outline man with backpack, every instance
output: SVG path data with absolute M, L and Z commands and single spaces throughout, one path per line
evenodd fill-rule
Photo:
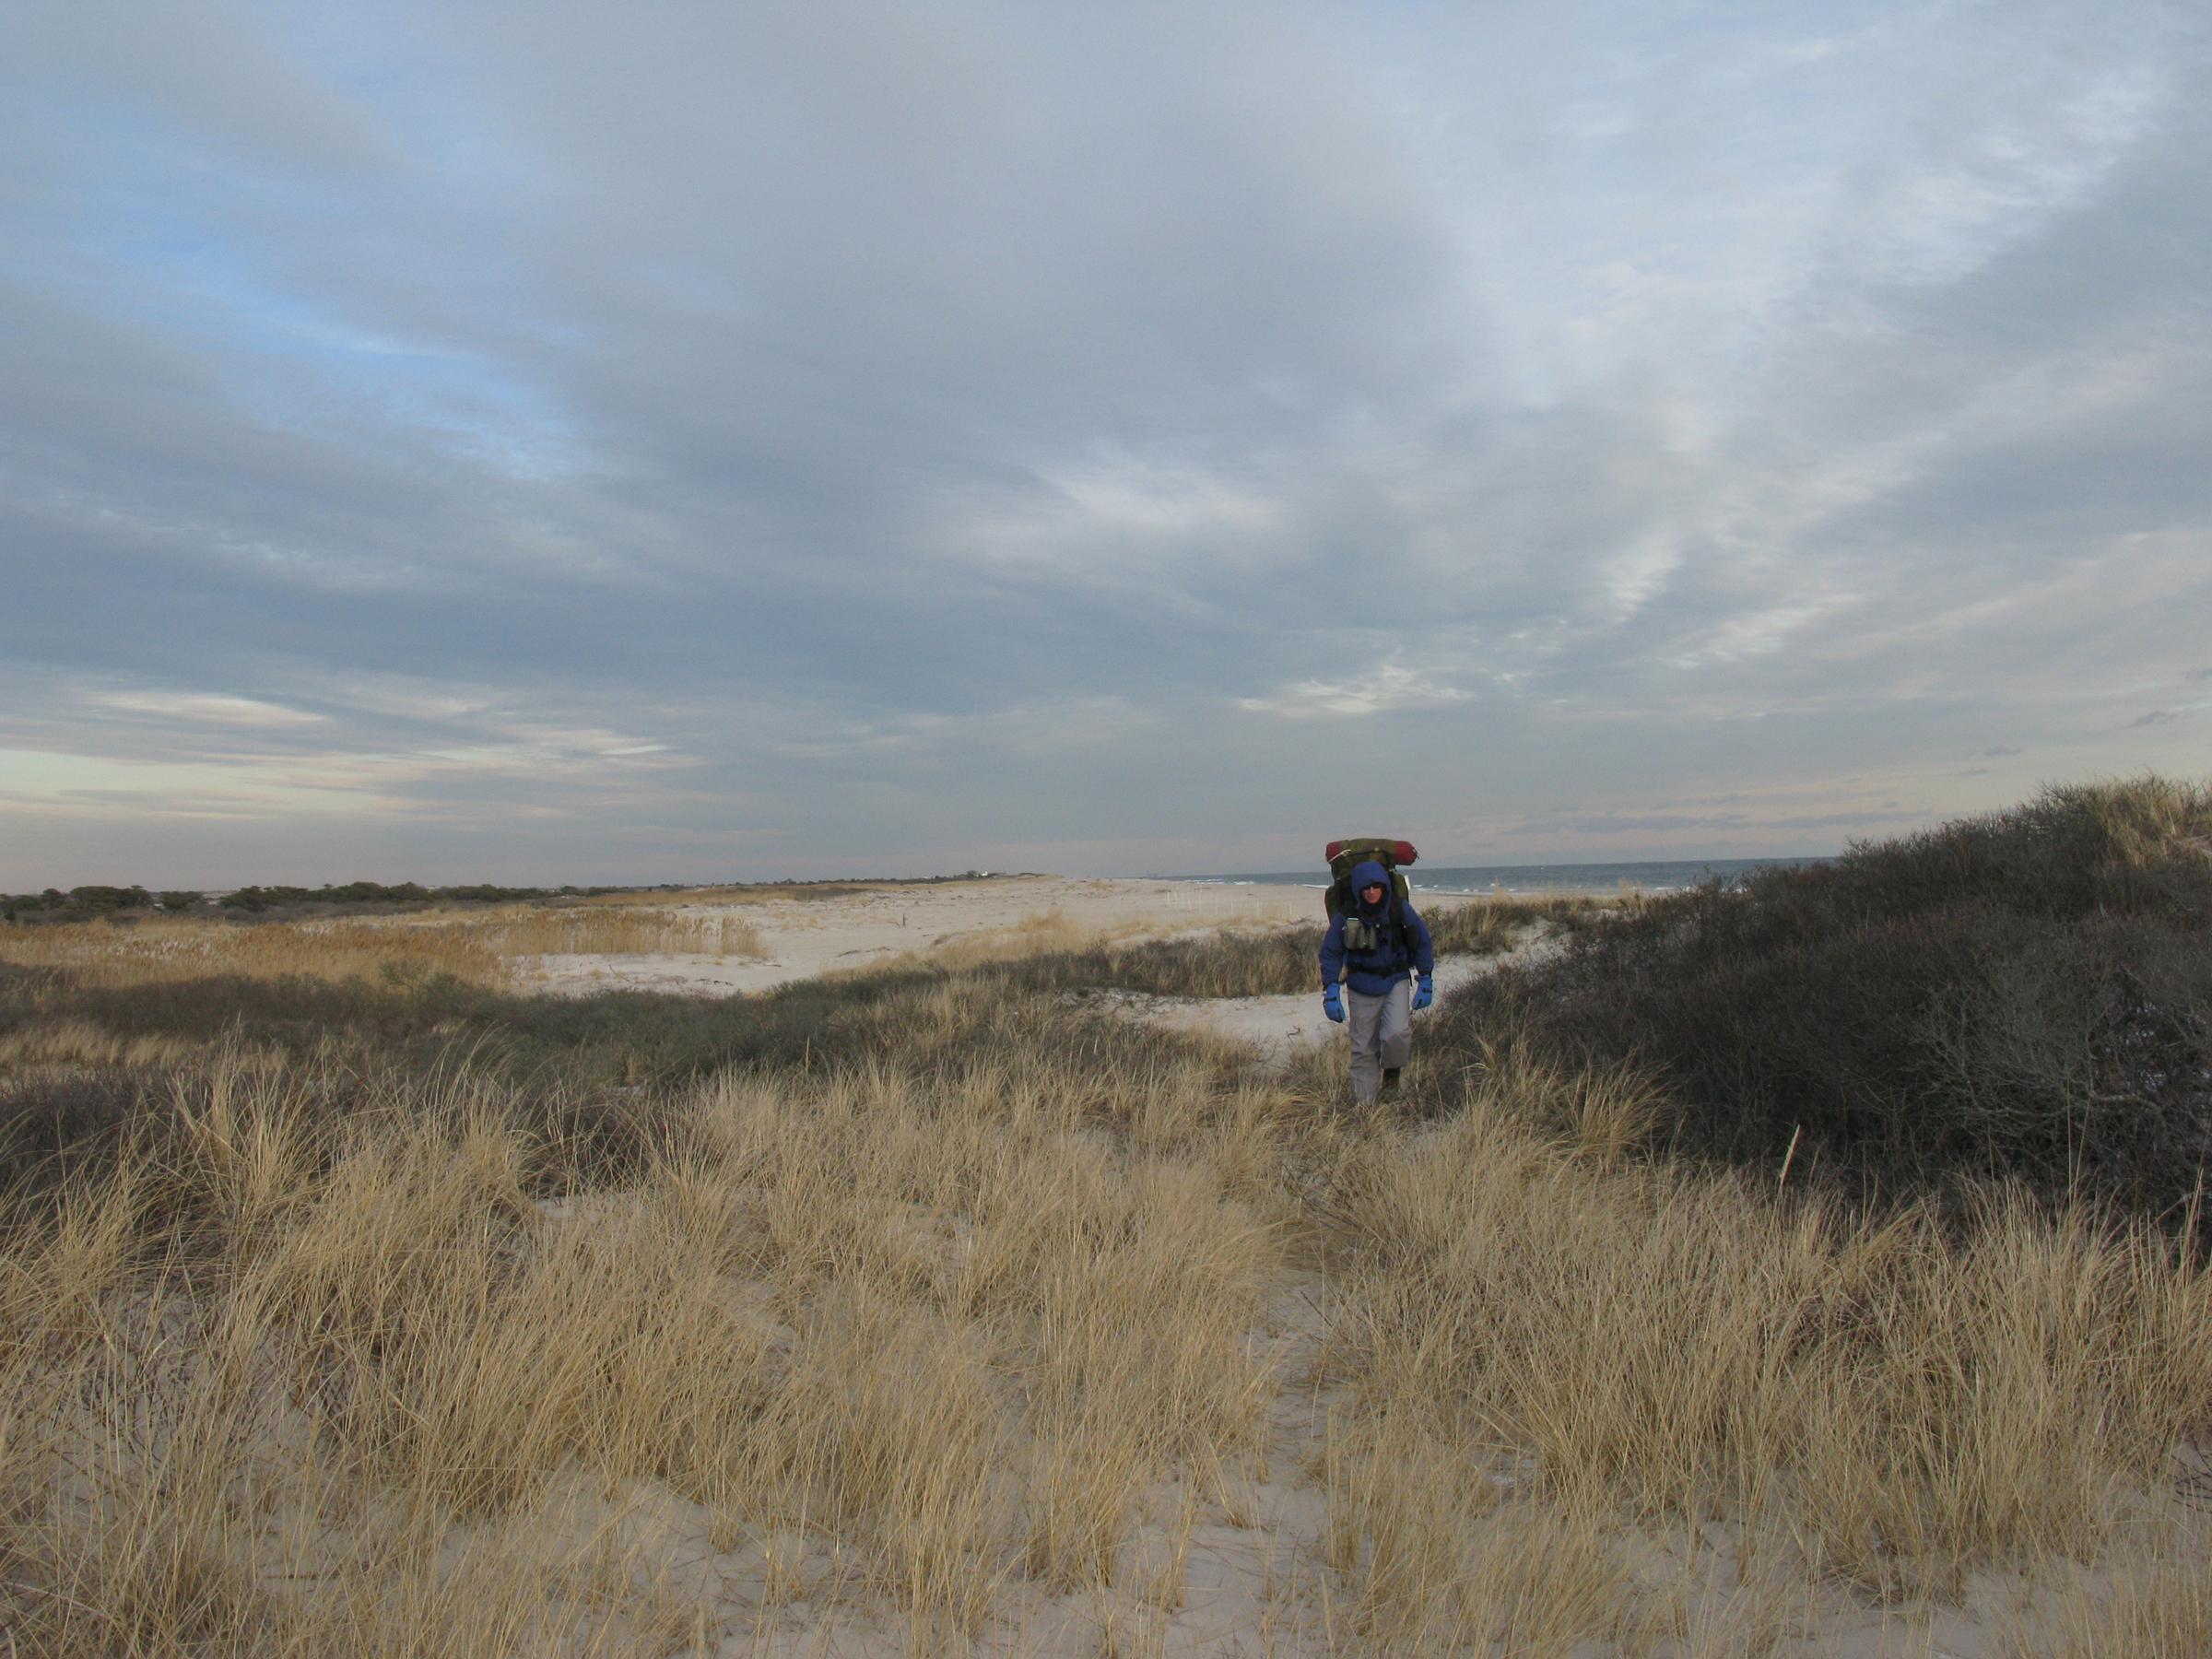
M 1352 1088 L 1355 1103 L 1365 1107 L 1396 1093 L 1400 1073 L 1410 1053 L 1410 1013 L 1429 1007 L 1433 1000 L 1433 945 L 1430 930 L 1407 900 L 1397 895 L 1391 873 L 1378 861 L 1358 863 L 1350 877 L 1351 902 L 1336 907 L 1320 951 L 1324 1014 L 1333 1022 L 1350 1025 Z M 1418 992 L 1410 982 L 1418 974 Z

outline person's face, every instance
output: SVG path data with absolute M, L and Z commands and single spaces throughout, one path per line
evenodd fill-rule
M 1362 902 L 1369 905 L 1378 904 L 1381 900 L 1384 890 L 1381 884 L 1370 884 L 1359 889 Z

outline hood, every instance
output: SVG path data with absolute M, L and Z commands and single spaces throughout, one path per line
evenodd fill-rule
M 1392 877 L 1378 861 L 1362 861 L 1354 867 L 1350 882 L 1351 893 L 1355 905 L 1364 912 L 1378 913 L 1389 904 L 1392 894 Z M 1371 908 L 1363 902 L 1361 896 L 1363 888 L 1379 883 L 1384 889 L 1382 904 Z

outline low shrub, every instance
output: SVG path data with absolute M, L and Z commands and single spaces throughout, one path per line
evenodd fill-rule
M 472 884 L 428 888 L 414 882 L 385 884 L 359 880 L 313 888 L 283 885 L 248 885 L 224 894 L 216 901 L 223 910 L 249 916 L 328 916 L 358 911 L 417 910 L 434 904 L 515 904 L 649 890 L 600 886 L 545 888 Z
M 2089 1193 L 2155 1209 L 2180 1203 L 2199 1188 L 2212 1139 L 2212 792 L 2156 779 L 2048 790 L 2026 806 L 1893 841 L 1855 845 L 1832 865 L 1760 872 L 1735 891 L 1715 884 L 1653 901 L 1587 928 L 1559 960 L 1498 975 L 1448 1008 L 1442 1029 L 1465 1046 L 1524 1044 L 1554 1060 L 1597 1065 L 1636 1057 L 1659 1068 L 1677 1106 L 1672 1134 L 1684 1149 L 1722 1158 L 1816 1164 L 1884 1185 L 1918 1184 L 1969 1173 L 2018 1179 L 2043 1191 Z

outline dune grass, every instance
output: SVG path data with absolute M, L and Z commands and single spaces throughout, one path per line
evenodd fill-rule
M 442 922 L 439 924 L 480 939 L 503 958 L 566 953 L 623 955 L 674 954 L 757 958 L 765 954 L 757 924 L 713 910 L 686 910 L 588 901 L 573 906 L 531 908 L 502 915 Z
M 1789 1557 L 1879 1600 L 1956 1595 L 1976 1570 L 2046 1559 L 2095 1560 L 2159 1512 L 2156 1493 L 2212 1404 L 2212 1276 L 2172 1237 L 2076 1206 L 2053 1212 L 2017 1193 L 1992 1192 L 1963 1230 L 1925 1210 L 1855 1218 L 1819 1197 L 1786 1201 L 1752 1178 L 1625 1159 L 1611 1136 L 1531 1131 L 1559 1118 L 1558 1078 L 1509 1066 L 1492 1075 L 1477 1107 L 1411 1140 L 1365 1145 L 1339 1168 L 1321 1203 L 1343 1241 L 1344 1368 L 1366 1398 L 1364 1456 L 1383 1463 L 1349 1488 L 1378 1555 L 1362 1568 L 1393 1631 L 1472 1630 L 1461 1576 L 1493 1529 L 1497 1477 L 1536 1487 L 1561 1513 L 1724 1520 L 1749 1536 L 1786 1539 Z M 1616 1076 L 1583 1115 L 1639 1114 L 1640 1079 Z
M 2212 1411 L 2212 1287 L 2186 1253 L 2145 1226 L 1996 1195 L 1963 1232 L 1929 1215 L 1876 1219 L 1642 1153 L 1650 1079 L 1493 1068 L 1478 1098 L 1448 1122 L 1345 1121 L 1315 1107 L 1328 1067 L 1271 1080 L 1228 1051 L 1183 1044 L 952 982 L 909 984 L 875 1009 L 876 1055 L 823 1066 L 738 1068 L 652 1098 L 613 1154 L 557 1079 L 523 1087 L 469 1065 L 350 1073 L 248 1048 L 72 1053 L 164 1075 L 159 1106 L 6 1210 L 0 1544 L 10 1565 L 2 1619 L 37 1652 L 661 1652 L 830 1628 L 933 1652 L 1041 1630 L 1165 1630 L 1216 1605 L 1190 1588 L 1188 1537 L 1241 1538 L 1274 1584 L 1252 1607 L 1312 1647 L 1421 1653 L 1493 1641 L 1508 1652 L 1730 1652 L 1960 1594 L 1977 1573 L 2048 1571 L 2078 1635 L 2194 1618 L 2175 1562 L 2201 1563 L 2171 1462 Z M 1634 1562 L 1672 1535 L 1728 1539 L 1657 1581 Z M 2125 1595 L 2063 1572 L 2065 1561 L 2120 1562 Z
M 900 1011 L 913 1048 L 903 1063 L 811 1075 L 728 1074 L 666 1101 L 619 1170 L 542 1128 L 565 1114 L 462 1065 L 425 1076 L 389 1072 L 340 1088 L 289 1061 L 226 1046 L 171 1071 L 166 1110 L 8 1217 L 11 1434 L 0 1442 L 0 1488 L 21 1496 L 4 1547 L 15 1565 L 5 1621 L 41 1651 L 94 1651 L 118 1629 L 148 1653 L 171 1641 L 225 1651 L 404 1651 L 451 1639 L 456 1595 L 518 1611 L 464 1652 L 592 1634 L 620 1648 L 655 1618 L 568 1594 L 552 1566 L 604 1488 L 643 1481 L 680 1500 L 726 1556 L 795 1540 L 786 1569 L 810 1594 L 816 1540 L 833 1538 L 857 1605 L 894 1608 L 918 1641 L 973 1634 L 1006 1581 L 1070 1591 L 1112 1577 L 1144 1488 L 1167 1465 L 1213 1483 L 1257 1443 L 1270 1378 L 1247 1335 L 1281 1272 L 1285 1238 L 1243 1136 L 1265 1138 L 1289 1098 L 1206 1067 L 1147 1060 L 1127 1040 L 1103 1070 L 1095 1041 L 1009 1065 L 998 1046 L 1038 1047 L 1017 1015 L 976 1061 L 935 1050 L 974 1019 L 971 1004 L 930 988 Z M 346 1591 L 295 1601 L 265 1583 L 272 1531 Z
M 2202 1652 L 2212 1541 L 2193 1500 L 2212 1412 L 2212 1276 L 2189 1228 L 2015 1184 L 1871 1207 L 1767 1168 L 1667 1156 L 1678 1100 L 1663 1065 L 1549 1059 L 1514 1035 L 1427 1028 L 1402 1114 L 1345 1115 L 1339 1050 L 1270 1072 L 1241 1050 L 1121 1023 L 989 960 L 811 984 L 718 1006 L 623 995 L 543 1005 L 454 981 L 224 980 L 118 987 L 57 964 L 0 971 L 0 1084 L 18 1146 L 0 1210 L 0 1620 L 24 1653 L 234 1655 L 1197 1651 L 1712 1655 L 1932 1648 L 1938 1618 L 2009 1654 Z
M 124 925 L 105 922 L 33 925 L 0 924 L 0 962 L 22 968 L 64 968 L 78 980 L 111 986 L 142 986 L 218 977 L 391 980 L 441 975 L 481 985 L 505 985 L 520 958 L 558 953 L 634 954 L 656 953 L 756 957 L 764 953 L 757 927 L 736 917 L 624 904 L 582 904 L 422 913 L 402 921 L 349 919 L 241 923 L 217 918 L 151 918 Z
M 1494 896 L 1418 908 L 1430 927 L 1437 953 L 1495 956 L 1512 949 L 1535 934 L 1572 934 L 1589 926 L 1602 917 L 1638 908 L 1643 901 L 1634 895 L 1607 898 L 1577 895 L 1535 899 Z

